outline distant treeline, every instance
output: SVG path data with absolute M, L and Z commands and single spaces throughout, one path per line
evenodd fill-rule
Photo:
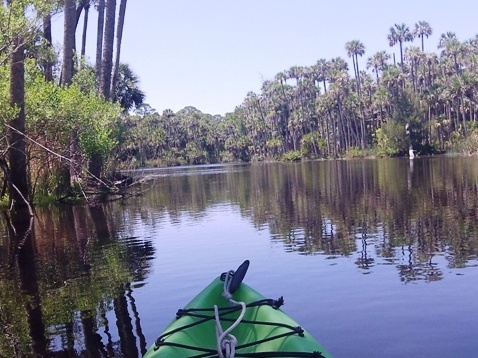
M 352 60 L 352 70 L 344 58 L 320 59 L 312 66 L 291 68 L 262 83 L 261 93 L 250 92 L 234 111 L 223 116 L 206 114 L 192 107 L 187 107 L 175 113 L 169 109 L 160 114 L 143 102 L 145 95 L 140 88 L 139 79 L 128 65 L 120 63 L 121 41 L 127 0 L 115 1 L 68 0 L 47 2 L 38 0 L 26 0 L 22 2 L 6 2 L 0 6 L 0 23 L 3 27 L 0 43 L 0 120 L 3 125 L 0 176 L 4 183 L 1 194 L 17 207 L 29 206 L 31 202 L 49 199 L 86 197 L 89 193 L 117 192 L 116 172 L 126 167 L 212 163 L 237 161 L 290 160 L 374 155 L 385 156 L 405 155 L 411 148 L 421 154 L 441 153 L 452 150 L 473 154 L 478 148 L 475 99 L 478 88 L 478 37 L 461 43 L 452 32 L 441 35 L 437 52 L 425 52 L 426 38 L 433 33 L 429 23 L 420 20 L 412 30 L 406 24 L 397 24 L 390 28 L 388 39 L 390 46 L 398 45 L 400 56 L 397 60 L 384 50 L 364 60 L 365 45 L 356 39 L 345 44 L 345 52 Z M 90 7 L 98 12 L 95 64 L 87 63 L 86 32 Z M 51 32 L 52 18 L 62 12 L 64 20 L 63 46 L 56 49 Z M 80 38 L 81 29 L 81 50 L 76 49 L 76 37 Z M 420 46 L 404 46 L 418 38 Z
M 135 158 L 141 166 L 151 160 L 159 164 L 192 164 L 227 161 L 247 161 L 273 159 L 297 160 L 303 158 L 334 158 L 342 156 L 384 155 L 391 156 L 408 154 L 410 146 L 420 154 L 442 153 L 451 150 L 473 154 L 478 148 L 475 98 L 478 88 L 478 36 L 462 43 L 453 32 L 442 33 L 436 52 L 425 51 L 426 38 L 433 33 L 428 22 L 420 21 L 411 29 L 405 24 L 395 24 L 386 35 L 390 46 L 398 45 L 400 57 L 396 58 L 383 50 L 362 61 L 365 51 L 365 45 L 356 39 L 345 44 L 345 51 L 352 60 L 352 71 L 344 58 L 321 59 L 309 67 L 294 67 L 279 73 L 272 79 L 264 81 L 260 93 L 249 92 L 241 105 L 223 117 L 205 114 L 190 106 L 175 113 L 167 109 L 161 115 L 146 106 L 124 121 L 126 135 L 121 150 L 121 159 Z M 413 46 L 413 40 L 418 40 L 420 46 Z

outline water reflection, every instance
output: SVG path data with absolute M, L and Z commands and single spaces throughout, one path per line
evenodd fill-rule
M 138 357 L 146 350 L 146 342 L 141 330 L 140 317 L 135 304 L 131 282 L 142 282 L 149 269 L 149 260 L 154 254 L 151 242 L 133 238 L 118 241 L 115 237 L 115 225 L 106 211 L 107 207 L 86 208 L 82 207 L 63 207 L 45 211 L 38 211 L 30 222 L 22 222 L 13 214 L 7 222 L 7 233 L 1 240 L 0 293 L 0 326 L 5 334 L 0 336 L 0 356 L 22 356 L 28 352 L 37 356 L 83 356 Z M 25 221 L 29 215 L 20 215 Z
M 258 228 L 269 227 L 272 242 L 282 242 L 286 251 L 307 255 L 324 254 L 333 257 L 354 256 L 357 267 L 372 273 L 375 265 L 394 264 L 403 283 L 423 280 L 430 282 L 442 279 L 443 268 L 462 268 L 476 261 L 478 249 L 477 229 L 478 167 L 472 158 L 418 158 L 413 159 L 313 162 L 294 164 L 268 164 L 252 165 L 239 171 L 198 171 L 199 175 L 171 176 L 162 176 L 144 186 L 148 194 L 137 199 L 136 208 L 141 207 L 142 215 L 149 217 L 151 212 L 161 211 L 173 218 L 180 218 L 182 212 L 200 216 L 211 205 L 224 202 L 240 205 L 241 211 Z M 433 261 L 435 257 L 445 258 L 445 267 Z
M 410 160 L 379 160 L 312 162 L 289 164 L 265 164 L 245 166 L 179 169 L 180 175 L 173 170 L 148 171 L 155 179 L 142 183 L 141 194 L 127 201 L 89 208 L 63 206 L 38 211 L 32 221 L 25 215 L 12 216 L 6 212 L 1 223 L 4 234 L 0 239 L 0 356 L 18 356 L 29 354 L 40 356 L 73 357 L 77 356 L 136 357 L 145 352 L 147 344 L 140 319 L 149 313 L 137 306 L 134 293 L 148 281 L 156 254 L 148 231 L 159 230 L 167 223 L 173 226 L 184 222 L 185 217 L 193 221 L 206 216 L 208 208 L 226 206 L 236 208 L 259 231 L 267 227 L 271 242 L 279 244 L 287 253 L 305 255 L 323 255 L 331 265 L 347 258 L 361 274 L 372 275 L 385 265 L 394 269 L 397 279 L 404 283 L 436 282 L 445 278 L 444 272 L 451 268 L 465 268 L 477 265 L 478 241 L 478 167 L 472 159 L 418 158 Z M 137 224 L 143 228 L 141 235 L 132 228 Z

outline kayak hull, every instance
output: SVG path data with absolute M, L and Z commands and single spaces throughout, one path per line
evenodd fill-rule
M 248 356 L 244 354 L 274 352 L 316 352 L 317 357 L 331 357 L 324 347 L 315 340 L 307 331 L 302 329 L 292 318 L 279 309 L 267 304 L 247 308 L 241 323 L 230 332 L 237 338 L 236 356 Z M 203 317 L 213 317 L 214 313 L 210 311 L 198 312 L 199 316 L 186 314 L 172 321 L 168 327 L 162 332 L 159 348 L 154 343 L 145 354 L 143 358 L 158 358 L 162 357 L 181 358 L 198 356 L 205 357 L 217 357 L 216 321 L 212 318 L 208 319 Z M 185 313 L 189 309 L 205 308 L 210 309 L 215 305 L 226 310 L 232 306 L 222 295 L 225 283 L 218 277 L 192 300 L 185 308 Z M 261 294 L 246 284 L 242 283 L 232 297 L 236 301 L 248 304 L 265 299 Z M 226 330 L 239 315 L 240 310 L 222 314 L 221 323 L 222 329 Z M 291 332 L 291 327 L 299 327 L 296 332 Z M 284 336 L 279 338 L 270 339 L 277 336 Z

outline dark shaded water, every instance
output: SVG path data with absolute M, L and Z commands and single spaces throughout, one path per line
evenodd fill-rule
M 304 326 L 336 357 L 398 357 L 411 356 L 434 357 L 475 357 L 478 353 L 477 285 L 478 281 L 478 164 L 476 158 L 419 158 L 412 161 L 402 159 L 312 162 L 289 164 L 234 165 L 150 170 L 139 173 L 153 178 L 142 185 L 140 195 L 123 202 L 117 201 L 101 207 L 57 207 L 38 209 L 30 231 L 11 225 L 22 219 L 4 216 L 0 224 L 0 357 L 28 356 L 83 357 L 136 357 L 141 355 L 180 308 L 221 272 L 234 268 L 245 259 L 252 260 L 246 282 L 270 298 L 285 297 L 284 310 Z

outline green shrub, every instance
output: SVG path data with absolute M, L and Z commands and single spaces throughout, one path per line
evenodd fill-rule
M 293 162 L 294 161 L 299 161 L 302 159 L 302 155 L 301 151 L 291 151 L 284 153 L 280 158 L 280 160 L 285 161 Z

